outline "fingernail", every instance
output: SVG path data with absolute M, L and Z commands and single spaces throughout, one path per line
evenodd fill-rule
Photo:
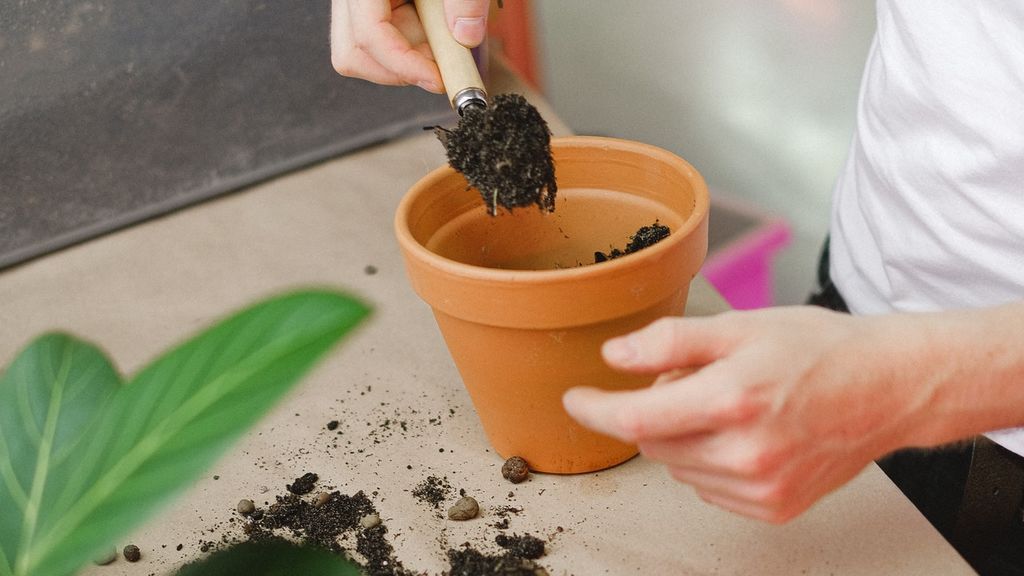
M 434 93 L 440 93 L 441 91 L 440 87 L 435 83 L 428 80 L 424 80 L 417 83 L 417 86 L 427 91 Z
M 485 19 L 483 17 L 471 18 L 460 17 L 456 19 L 453 34 L 456 40 L 461 44 L 469 46 L 475 46 L 480 44 L 484 37 L 486 29 Z
M 606 360 L 611 363 L 623 366 L 627 366 L 636 362 L 638 358 L 638 351 L 635 343 L 632 338 L 628 337 L 616 338 L 608 341 L 604 344 L 602 352 Z

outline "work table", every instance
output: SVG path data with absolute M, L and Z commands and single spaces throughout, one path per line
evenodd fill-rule
M 105 576 L 163 574 L 201 555 L 201 543 L 241 534 L 234 505 L 244 497 L 262 506 L 305 472 L 317 472 L 321 488 L 332 487 L 348 495 L 362 490 L 372 497 L 405 568 L 441 574 L 447 547 L 467 542 L 495 551 L 495 510 L 506 505 L 523 509 L 511 517 L 507 533 L 529 533 L 548 539 L 548 554 L 539 561 L 554 575 L 627 574 L 969 574 L 973 572 L 874 465 L 791 523 L 777 527 L 741 517 L 703 503 L 689 487 L 674 482 L 662 468 L 640 457 L 598 473 L 569 476 L 534 474 L 529 481 L 514 486 L 500 477 L 501 459 L 490 449 L 427 306 L 409 288 L 392 231 L 393 212 L 404 192 L 423 174 L 444 162 L 442 147 L 426 132 L 368 148 L 0 272 L 0 364 L 6 365 L 34 336 L 51 329 L 66 330 L 103 347 L 122 373 L 132 373 L 172 344 L 260 297 L 303 286 L 332 286 L 360 296 L 375 308 L 371 319 L 321 363 L 294 391 L 189 489 L 117 546 L 136 543 L 144 554 L 141 562 L 87 567 L 84 574 Z M 481 502 L 482 517 L 466 522 L 454 523 L 411 495 L 413 488 L 430 475 L 443 477 Z M 714 314 L 727 306 L 702 277 L 691 288 L 687 314 Z M 336 432 L 325 428 L 332 419 L 340 422 Z M 542 112 L 551 120 L 555 116 L 541 101 Z M 556 134 L 568 132 L 553 120 Z

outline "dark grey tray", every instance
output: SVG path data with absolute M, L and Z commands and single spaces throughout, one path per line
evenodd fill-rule
M 32 2 L 6 2 L 0 13 L 0 267 L 5 267 L 154 216 L 160 215 L 317 161 L 416 130 L 425 125 L 455 121 L 444 98 L 412 88 L 391 88 L 340 77 L 331 69 L 328 40 L 330 6 L 328 1 L 185 0 L 153 2 L 132 0 L 36 0 Z

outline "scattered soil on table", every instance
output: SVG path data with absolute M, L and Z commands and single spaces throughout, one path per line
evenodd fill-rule
M 667 226 L 661 224 L 656 220 L 653 224 L 641 227 L 630 239 L 624 250 L 614 247 L 607 253 L 596 251 L 594 255 L 595 263 L 599 263 L 618 258 L 638 251 L 653 245 L 669 236 L 671 231 Z
M 448 556 L 450 567 L 449 576 L 478 576 L 491 575 L 514 576 L 548 576 L 548 571 L 530 559 L 517 556 L 510 552 L 503 554 L 486 554 L 470 547 L 465 547 L 461 549 L 449 549 Z
M 405 569 L 395 557 L 393 548 L 386 538 L 387 528 L 380 522 L 365 528 L 361 521 L 368 516 L 379 516 L 372 502 L 362 491 L 350 496 L 336 491 L 328 493 L 328 498 L 305 499 L 294 493 L 276 497 L 276 501 L 258 514 L 249 515 L 250 521 L 242 527 L 249 540 L 255 541 L 278 538 L 281 531 L 304 544 L 321 547 L 342 555 L 359 564 L 367 576 L 410 576 L 414 573 Z M 342 546 L 341 539 L 354 534 L 356 540 L 355 551 L 358 557 Z
M 420 501 L 429 504 L 435 508 L 440 509 L 442 503 L 451 497 L 453 489 L 450 483 L 446 477 L 433 476 L 428 477 L 415 487 L 411 494 Z
M 516 556 L 523 550 L 501 548 L 495 537 L 502 533 L 518 538 L 511 532 L 524 508 L 515 506 L 514 494 L 510 492 L 507 501 L 498 481 L 488 489 L 459 489 L 444 473 L 436 472 L 430 462 L 392 462 L 386 452 L 391 437 L 423 438 L 429 453 L 444 447 L 444 455 L 452 453 L 451 447 L 439 443 L 438 429 L 459 413 L 455 407 L 432 411 L 396 405 L 384 394 L 377 401 L 361 398 L 360 403 L 370 402 L 372 408 L 352 415 L 345 409 L 346 399 L 336 400 L 344 406 L 331 416 L 322 413 L 308 425 L 315 441 L 299 448 L 296 454 L 253 454 L 252 464 L 265 472 L 282 467 L 287 460 L 300 467 L 312 456 L 321 460 L 346 459 L 346 466 L 374 465 L 395 466 L 401 469 L 407 483 L 404 498 L 388 500 L 372 488 L 352 487 L 351 492 L 327 483 L 314 468 L 301 469 L 277 485 L 276 497 L 267 486 L 253 485 L 226 503 L 221 512 L 231 511 L 228 517 L 215 520 L 184 545 L 167 544 L 181 554 L 180 561 L 194 560 L 196 554 L 221 551 L 243 543 L 283 539 L 304 546 L 328 549 L 360 566 L 361 573 L 371 576 L 432 576 L 535 575 L 548 573 L 536 560 Z M 447 517 L 447 510 L 468 493 L 479 499 L 479 517 L 463 525 Z M 397 525 L 377 509 L 384 504 L 417 509 L 405 511 L 434 517 L 412 525 Z M 412 533 L 417 538 L 435 538 L 435 544 L 424 551 L 429 558 L 414 556 L 400 560 L 400 543 L 408 542 Z M 349 389 L 348 394 L 361 397 L 379 394 L 377 386 L 368 384 Z M 428 559 L 434 567 L 429 572 L 418 566 Z M 246 502 L 238 511 L 242 499 L 254 502 L 252 511 Z M 333 431 L 325 425 L 333 421 L 339 422 Z M 449 539 L 456 533 L 467 541 Z
M 499 206 L 509 211 L 534 204 L 549 212 L 554 210 L 557 187 L 550 145 L 551 131 L 541 115 L 525 98 L 517 94 L 502 94 L 496 96 L 487 108 L 468 107 L 455 128 L 431 127 L 445 148 L 450 165 L 465 176 L 470 185 L 478 190 L 491 215 L 496 215 Z
M 246 542 L 274 541 L 284 539 L 305 546 L 313 546 L 334 552 L 357 564 L 366 576 L 421 576 L 425 573 L 407 569 L 395 556 L 394 548 L 387 538 L 388 530 L 370 498 L 362 490 L 350 496 L 337 491 L 327 492 L 321 491 L 312 497 L 291 492 L 294 482 L 286 494 L 276 496 L 274 502 L 241 517 L 243 539 L 232 541 L 225 537 L 222 543 L 228 547 Z M 489 553 L 466 542 L 456 549 L 445 546 L 449 566 L 442 576 L 546 576 L 548 572 L 534 561 L 545 554 L 545 541 L 528 534 L 507 536 L 499 533 L 493 541 L 503 550 Z M 422 493 L 418 498 L 432 505 L 436 500 L 439 505 L 454 492 L 446 477 L 429 476 L 413 491 Z M 504 518 L 507 529 L 508 514 L 519 514 L 523 509 L 506 506 L 493 510 L 494 514 Z M 212 542 L 203 542 L 203 552 L 221 548 Z

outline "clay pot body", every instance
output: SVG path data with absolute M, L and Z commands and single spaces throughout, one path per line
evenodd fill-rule
M 584 385 L 616 390 L 648 386 L 654 378 L 629 376 L 611 370 L 602 360 L 599 349 L 606 339 L 635 330 L 665 315 L 682 315 L 690 283 L 702 264 L 707 248 L 708 191 L 702 178 L 685 160 L 659 148 L 634 142 L 594 137 L 554 138 L 552 145 L 559 188 L 555 212 L 546 214 L 532 207 L 489 216 L 477 190 L 468 188 L 463 176 L 446 166 L 431 172 L 411 188 L 396 212 L 396 232 L 413 290 L 430 306 L 492 446 L 501 457 L 522 456 L 534 471 L 573 474 L 602 469 L 632 458 L 638 449 L 581 427 L 565 413 L 560 398 L 569 387 Z M 659 243 L 621 258 L 593 265 L 595 251 L 608 252 L 612 246 L 623 248 L 636 230 L 657 220 L 671 229 L 671 235 Z

